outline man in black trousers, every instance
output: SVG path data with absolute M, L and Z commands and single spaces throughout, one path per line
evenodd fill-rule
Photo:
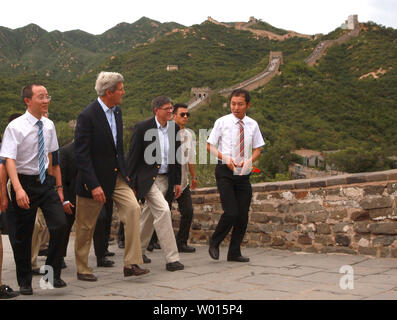
M 14 210 L 15 237 L 14 254 L 16 265 L 17 278 L 21 294 L 29 295 L 33 294 L 32 286 L 31 253 L 31 242 L 36 213 L 38 206 L 42 209 L 50 234 L 50 240 L 46 265 L 52 267 L 54 277 L 52 285 L 57 288 L 65 287 L 66 283 L 60 278 L 61 272 L 61 251 L 66 225 L 66 221 L 62 206 L 63 194 L 61 185 L 55 186 L 55 178 L 49 175 L 47 171 L 49 160 L 48 154 L 59 149 L 54 123 L 42 115 L 47 112 L 51 98 L 44 86 L 37 84 L 32 84 L 23 88 L 22 97 L 27 109 L 26 113 L 10 123 L 5 130 L 0 156 L 6 158 L 6 168 L 12 184 L 11 197 Z
M 179 126 L 181 130 L 179 131 L 181 144 L 181 178 L 182 194 L 177 200 L 178 204 L 178 208 L 181 214 L 179 229 L 176 239 L 179 252 L 192 253 L 196 251 L 195 248 L 187 244 L 188 239 L 193 217 L 193 208 L 191 194 L 190 190 L 194 190 L 197 186 L 197 177 L 194 170 L 195 156 L 195 141 L 193 138 L 193 134 L 185 126 L 188 121 L 190 114 L 187 105 L 183 104 L 175 104 L 173 112 L 174 114 L 174 120 Z M 191 177 L 191 185 L 189 184 L 188 173 L 190 173 Z
M 212 236 L 209 243 L 209 254 L 214 260 L 219 260 L 219 246 L 231 229 L 233 228 L 227 257 L 227 261 L 249 262 L 249 258 L 242 256 L 240 247 L 245 234 L 248 221 L 248 213 L 252 196 L 252 190 L 249 178 L 253 162 L 256 161 L 260 154 L 260 148 L 265 144 L 256 121 L 245 115 L 250 105 L 250 97 L 248 91 L 241 89 L 236 89 L 231 93 L 230 100 L 230 107 L 231 113 L 216 120 L 214 127 L 207 141 L 207 149 L 218 158 L 218 164 L 215 171 L 216 180 L 222 205 L 224 211 Z

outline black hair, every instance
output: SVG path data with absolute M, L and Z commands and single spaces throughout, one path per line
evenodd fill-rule
M 182 103 L 179 103 L 174 105 L 173 113 L 176 114 L 178 109 L 181 108 L 186 108 L 187 110 L 188 106 L 187 105 Z
M 247 90 L 243 89 L 239 88 L 241 89 L 234 89 L 229 98 L 229 102 L 231 101 L 232 97 L 239 96 L 244 96 L 245 98 L 246 103 L 248 104 L 250 101 L 251 100 L 249 92 Z

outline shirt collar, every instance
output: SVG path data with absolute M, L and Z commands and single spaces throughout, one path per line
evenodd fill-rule
M 26 118 L 33 127 L 39 120 L 41 120 L 43 123 L 43 118 L 46 118 L 44 117 L 43 116 L 39 119 L 38 119 L 34 116 L 33 116 L 27 109 L 25 113 Z
M 167 124 L 166 127 L 162 127 L 160 123 L 158 121 L 155 115 L 155 119 L 156 123 L 158 129 L 163 130 L 168 130 L 169 124 L 167 120 Z
M 234 124 L 238 124 L 240 120 L 242 120 L 242 121 L 245 126 L 247 117 L 246 114 L 243 119 L 238 119 L 240 118 L 235 117 L 234 114 L 230 114 L 232 115 L 233 122 Z
M 115 107 L 110 108 L 102 101 L 100 97 L 97 98 L 99 99 L 97 99 L 102 108 L 106 115 L 106 111 L 107 113 L 108 111 L 113 109 Z

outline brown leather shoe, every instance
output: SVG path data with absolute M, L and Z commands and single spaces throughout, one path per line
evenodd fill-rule
M 125 277 L 132 276 L 138 276 L 146 274 L 150 272 L 148 269 L 143 269 L 138 266 L 139 265 L 133 264 L 128 267 L 124 267 L 124 275 Z
M 93 274 L 83 274 L 77 273 L 77 276 L 78 280 L 94 282 L 97 281 L 97 277 Z

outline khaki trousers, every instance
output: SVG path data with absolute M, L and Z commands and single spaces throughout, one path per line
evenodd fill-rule
M 31 257 L 32 270 L 38 268 L 37 263 L 37 259 L 40 249 L 42 249 L 49 240 L 49 233 L 45 220 L 44 216 L 40 208 L 37 209 L 37 210 L 35 223 L 33 231 L 32 240 L 32 247 L 31 251 L 32 259 Z
M 144 253 L 150 241 L 154 230 L 156 230 L 157 236 L 162 249 L 164 250 L 166 262 L 169 263 L 179 261 L 179 255 L 172 223 L 171 214 L 168 204 L 164 197 L 168 189 L 168 176 L 164 175 L 158 175 L 150 190 L 145 197 L 145 203 L 143 207 L 140 226 L 142 251 Z
M 132 264 L 143 264 L 139 231 L 140 207 L 132 190 L 119 174 L 117 178 L 115 187 L 112 198 L 118 209 L 120 220 L 123 222 L 125 230 L 125 243 L 124 266 L 128 266 Z M 76 232 L 75 245 L 75 253 L 77 272 L 81 274 L 93 274 L 93 269 L 88 266 L 88 257 L 98 216 L 102 208 L 103 204 L 93 199 L 76 196 L 76 211 L 75 228 Z

